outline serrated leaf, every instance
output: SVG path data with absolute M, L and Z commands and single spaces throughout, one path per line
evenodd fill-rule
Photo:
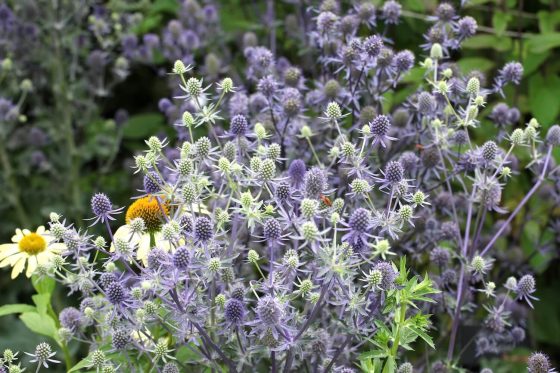
M 4 305 L 0 307 L 0 317 L 3 316 L 7 315 L 20 313 L 31 312 L 35 311 L 35 307 L 31 305 L 23 304 L 7 304 L 9 305 Z
M 435 346 L 432 339 L 426 332 L 419 328 L 413 325 L 409 325 L 411 326 L 406 326 L 419 337 L 423 339 L 431 348 L 435 349 Z
M 360 354 L 359 358 L 360 360 L 372 358 L 383 358 L 387 357 L 387 353 L 386 351 L 378 350 L 374 350 L 372 351 L 368 351 L 361 354 Z

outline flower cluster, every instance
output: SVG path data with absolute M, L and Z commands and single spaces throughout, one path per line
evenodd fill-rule
M 513 61 L 499 70 L 491 88 L 482 72 L 462 72 L 450 57 L 477 30 L 472 17 L 459 18 L 451 3 L 442 3 L 435 11 L 420 64 L 410 50 L 397 50 L 380 26 L 386 29 L 399 23 L 402 9 L 396 1 L 387 1 L 380 10 L 365 2 L 344 10 L 336 1 L 326 0 L 309 13 L 312 25 L 302 40 L 318 63 L 310 72 L 253 40 L 246 42 L 244 79 L 210 77 L 208 85 L 189 63 L 196 32 L 185 28 L 192 15 L 203 14 L 207 23 L 216 22 L 214 7 L 185 11 L 183 23 L 170 22 L 159 41 L 175 46 L 164 51 L 177 59 L 170 70 L 177 85 L 175 98 L 161 101 L 162 112 L 174 111 L 178 140 L 150 136 L 143 151 L 134 156 L 134 172 L 143 182 L 127 208 L 115 207 L 108 196 L 99 192 L 91 198 L 91 221 L 107 233 L 97 237 L 52 214 L 49 231 L 19 231 L 11 245 L 0 248 L 0 266 L 14 265 L 14 276 L 21 272 L 29 257 L 27 272 L 45 281 L 55 279 L 81 298 L 81 304 L 59 312 L 57 339 L 63 345 L 88 341 L 91 349 L 83 364 L 103 371 L 155 369 L 166 372 L 203 368 L 233 371 L 298 370 L 352 372 L 357 366 L 369 372 L 447 371 L 460 365 L 458 333 L 465 324 L 480 325 L 474 337 L 477 355 L 501 353 L 523 343 L 537 284 L 527 265 L 520 263 L 515 271 L 500 256 L 512 222 L 546 180 L 560 177 L 552 161 L 552 150 L 560 145 L 560 126 L 554 125 L 544 132 L 535 118 L 523 125 L 518 110 L 499 104 L 485 112 L 486 103 L 503 93 L 506 84 L 520 84 L 522 65 Z M 504 190 L 516 173 L 532 175 L 533 187 L 513 205 L 504 203 Z M 391 106 L 386 100 L 400 92 L 413 68 L 424 77 L 408 96 Z M 545 354 L 534 353 L 528 362 L 531 373 L 553 370 Z M 422 342 L 431 358 L 413 361 L 406 352 Z M 500 133 L 494 140 L 480 139 L 479 130 L 488 125 Z M 190 39 L 189 43 L 167 42 L 167 38 Z M 443 338 L 432 339 L 434 324 Z M 38 257 L 51 247 L 47 261 Z M 42 364 L 52 355 L 41 353 Z

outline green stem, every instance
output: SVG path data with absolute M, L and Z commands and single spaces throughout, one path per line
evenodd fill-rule
M 9 200 L 13 206 L 18 217 L 20 224 L 24 227 L 29 227 L 30 221 L 22 203 L 18 185 L 13 173 L 13 170 L 10 162 L 4 145 L 4 141 L 0 141 L 0 160 L 2 165 L 3 171 L 3 175 L 10 189 L 10 193 L 8 195 Z
M 59 62 L 64 60 L 61 45 L 61 38 L 57 29 L 53 27 L 53 32 L 52 36 L 53 40 L 55 58 L 52 63 L 53 71 L 52 71 L 55 83 L 53 90 L 55 100 L 56 110 L 60 119 L 61 128 L 66 148 L 68 185 L 71 192 L 71 202 L 75 210 L 75 220 L 81 221 L 82 206 L 80 196 L 79 179 L 77 157 L 77 152 L 72 124 L 72 110 L 68 96 L 68 83 L 65 74 L 65 65 Z
M 392 357 L 396 360 L 400 340 L 402 331 L 402 328 L 405 322 L 406 318 L 406 313 L 407 305 L 405 300 L 401 298 L 401 302 L 399 310 L 400 316 L 397 326 L 397 330 L 394 343 L 391 352 Z M 401 295 L 402 297 L 402 292 Z

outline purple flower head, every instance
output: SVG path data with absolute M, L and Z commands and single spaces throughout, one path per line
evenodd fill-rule
M 125 349 L 132 339 L 131 334 L 129 330 L 123 327 L 120 327 L 112 331 L 112 345 L 113 349 L 117 350 L 121 350 Z
M 533 352 L 530 356 L 527 362 L 528 368 L 528 373 L 553 373 L 555 370 L 551 367 L 550 362 L 548 356 L 542 353 L 538 352 Z
M 407 72 L 413 67 L 415 59 L 414 54 L 408 50 L 404 50 L 397 53 L 394 57 L 392 62 L 397 72 L 397 73 L 401 74 Z
M 112 216 L 121 212 L 123 208 L 113 209 L 112 204 L 109 198 L 105 194 L 101 193 L 95 193 L 91 199 L 91 207 L 94 217 L 89 220 L 94 220 L 93 225 L 97 224 L 99 222 L 103 223 L 116 219 Z
M 377 115 L 369 125 L 370 129 L 373 139 L 373 146 L 380 144 L 384 149 L 386 146 L 386 142 L 395 140 L 396 139 L 387 135 L 387 134 L 391 125 L 391 120 L 389 116 L 383 115 Z
M 241 300 L 234 298 L 230 298 L 226 303 L 224 307 L 224 315 L 225 319 L 228 324 L 238 325 L 242 324 L 245 316 L 245 306 Z
M 256 310 L 256 313 L 260 321 L 266 325 L 275 326 L 279 325 L 283 318 L 285 314 L 284 308 L 278 299 L 272 296 L 268 295 L 259 299 Z
M 77 309 L 73 307 L 66 307 L 60 312 L 59 317 L 60 322 L 61 326 L 76 333 L 81 327 L 82 325 L 82 313 Z
M 245 116 L 241 114 L 237 114 L 231 119 L 230 126 L 230 131 L 233 135 L 238 137 L 241 136 L 245 135 L 248 129 L 248 122 L 246 117 Z
M 128 291 L 119 281 L 115 281 L 108 284 L 105 290 L 107 300 L 115 305 L 122 305 L 127 301 L 128 297 Z
M 385 179 L 389 184 L 394 185 L 399 183 L 403 180 L 404 174 L 404 169 L 402 165 L 399 161 L 391 161 L 387 163 L 384 171 Z
M 173 264 L 177 269 L 182 270 L 186 269 L 188 267 L 190 259 L 190 254 L 188 248 L 185 246 L 180 246 L 180 247 L 176 249 L 175 253 L 173 255 Z
M 499 74 L 499 78 L 504 84 L 507 83 L 519 84 L 523 74 L 524 69 L 522 65 L 518 62 L 509 62 L 500 70 Z
M 452 4 L 451 4 L 447 2 L 443 2 L 437 7 L 435 12 L 435 16 L 440 22 L 444 23 L 448 23 L 455 19 L 456 17 L 456 11 Z
M 376 58 L 380 53 L 383 47 L 383 42 L 382 38 L 377 35 L 373 35 L 366 38 L 363 43 L 363 49 L 366 53 L 368 58 Z
M 327 187 L 327 181 L 325 173 L 323 170 L 317 167 L 313 167 L 313 168 L 305 173 L 304 180 L 304 193 L 306 197 L 311 198 L 319 198 L 320 196 Z
M 257 86 L 258 91 L 262 93 L 265 97 L 269 98 L 274 96 L 277 90 L 277 86 L 278 84 L 275 78 L 271 75 L 267 75 L 259 80 Z
M 454 29 L 457 36 L 459 40 L 463 40 L 475 35 L 478 27 L 476 20 L 470 16 L 466 16 L 458 20 L 458 21 Z
M 382 10 L 382 18 L 386 24 L 398 24 L 401 15 L 402 7 L 397 1 L 393 0 L 389 0 L 384 3 Z
M 279 240 L 281 238 L 282 234 L 282 228 L 279 221 L 277 219 L 271 218 L 267 220 L 266 220 L 264 224 L 263 225 L 263 234 L 264 238 L 266 241 L 275 242 Z
M 291 183 L 297 187 L 298 186 L 304 181 L 304 177 L 306 173 L 306 166 L 304 162 L 300 159 L 296 159 L 291 162 L 288 170 L 288 174 L 290 178 Z
M 144 176 L 143 180 L 144 192 L 147 194 L 154 194 L 160 191 L 161 187 L 164 183 L 158 173 L 152 171 L 150 172 Z
M 204 217 L 200 217 L 196 219 L 194 229 L 194 237 L 197 242 L 206 242 L 212 238 L 214 233 L 213 232 L 213 224 L 208 218 Z
M 382 275 L 382 279 L 379 287 L 383 290 L 389 290 L 393 288 L 394 284 L 397 274 L 390 263 L 384 261 L 380 261 L 374 265 L 373 269 L 380 271 Z

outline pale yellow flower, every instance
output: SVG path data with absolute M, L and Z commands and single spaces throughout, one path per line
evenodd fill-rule
M 136 248 L 136 258 L 142 262 L 146 267 L 148 255 L 151 249 L 150 242 L 150 234 L 146 232 L 141 234 L 135 233 L 132 232 L 129 225 L 123 225 L 117 229 L 117 230 L 114 234 L 114 240 L 120 239 L 129 242 L 130 246 Z M 161 232 L 154 232 L 154 240 L 157 247 L 167 251 L 172 251 L 172 246 L 170 242 L 163 239 Z M 115 249 L 114 244 L 112 242 L 110 249 L 112 253 Z
M 27 269 L 25 273 L 28 278 L 32 275 L 38 265 L 47 265 L 55 255 L 60 254 L 67 247 L 62 243 L 54 242 L 55 238 L 51 236 L 44 226 L 39 226 L 35 232 L 25 229 L 16 229 L 16 234 L 11 238 L 12 243 L 0 245 L 0 267 L 12 266 L 11 278 L 13 279 L 23 272 L 27 262 Z

